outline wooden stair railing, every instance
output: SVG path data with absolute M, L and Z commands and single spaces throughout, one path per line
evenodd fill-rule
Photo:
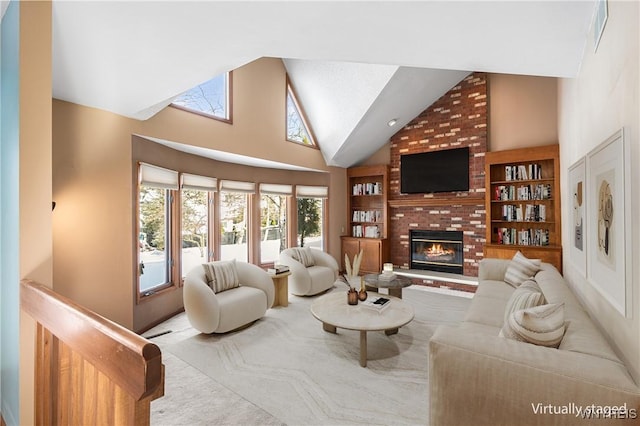
M 164 371 L 160 349 L 148 340 L 52 291 L 47 287 L 29 280 L 22 280 L 21 285 L 21 308 L 37 321 L 35 367 L 35 420 L 37 425 L 148 425 L 150 421 L 150 401 L 164 395 Z

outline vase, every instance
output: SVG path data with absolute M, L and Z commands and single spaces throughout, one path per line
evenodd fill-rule
M 360 301 L 364 301 L 367 299 L 368 295 L 365 289 L 364 288 L 360 288 L 362 289 L 358 292 L 358 298 Z
M 357 305 L 358 301 L 358 292 L 354 290 L 351 290 L 347 292 L 348 304 L 351 305 Z

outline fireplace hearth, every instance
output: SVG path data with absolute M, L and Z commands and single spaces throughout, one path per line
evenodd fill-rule
M 420 230 L 410 230 L 410 269 L 417 269 L 462 274 L 463 272 L 463 232 L 459 231 L 442 231 Z

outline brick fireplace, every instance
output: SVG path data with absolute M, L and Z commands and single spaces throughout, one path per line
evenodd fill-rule
M 486 225 L 484 199 L 484 156 L 487 149 L 487 90 L 486 73 L 473 73 L 458 84 L 391 138 L 391 157 L 389 199 L 391 260 L 396 267 L 407 269 L 411 268 L 410 230 L 454 231 L 462 234 L 462 276 L 477 277 L 478 262 L 482 259 Z M 439 150 L 466 147 L 470 149 L 469 169 L 470 191 L 427 194 L 400 194 L 400 155 Z M 468 286 L 428 280 L 424 284 L 470 290 Z

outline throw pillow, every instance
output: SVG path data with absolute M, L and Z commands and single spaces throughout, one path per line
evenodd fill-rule
M 546 302 L 543 294 L 535 280 L 530 279 L 522 283 L 512 294 L 505 307 L 504 320 L 505 324 L 507 322 L 510 315 L 517 311 L 545 304 Z
M 543 346 L 557 348 L 562 340 L 565 331 L 564 310 L 564 304 L 548 304 L 517 311 L 511 314 L 500 332 L 500 336 L 511 339 Z
M 295 260 L 301 263 L 306 267 L 315 266 L 315 261 L 313 255 L 310 248 L 296 247 L 292 248 L 291 257 Z
M 209 285 L 215 293 L 217 293 L 240 286 L 239 280 L 237 272 L 235 259 L 228 261 L 217 261 L 203 264 L 207 281 Z
M 506 270 L 504 281 L 516 288 L 526 280 L 534 276 L 541 268 L 541 259 L 529 259 L 523 255 L 520 251 L 517 251 Z

